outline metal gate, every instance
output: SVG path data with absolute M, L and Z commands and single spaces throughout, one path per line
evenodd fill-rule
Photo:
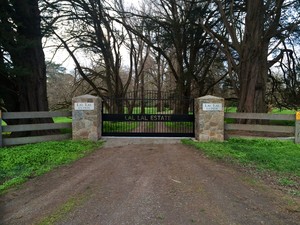
M 130 95 L 126 98 L 107 98 L 103 100 L 102 125 L 102 136 L 129 136 L 152 137 L 194 137 L 194 105 L 192 99 L 188 99 L 176 98 L 170 94 L 158 95 L 152 92 L 148 92 L 145 96 L 136 95 L 134 96 Z

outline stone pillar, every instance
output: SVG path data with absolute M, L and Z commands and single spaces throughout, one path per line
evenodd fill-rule
M 196 140 L 203 142 L 208 141 L 224 141 L 224 100 L 225 99 L 208 95 L 206 96 L 195 99 L 195 136 Z
M 101 98 L 90 95 L 82 95 L 84 96 L 79 96 L 72 99 L 72 135 L 74 140 L 82 140 L 84 139 L 94 141 L 98 141 L 101 137 L 101 130 L 102 120 L 101 109 L 102 105 L 101 102 Z

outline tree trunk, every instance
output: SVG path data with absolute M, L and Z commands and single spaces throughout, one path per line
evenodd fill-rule
M 164 110 L 163 111 L 162 96 L 162 84 L 161 79 L 162 81 L 162 75 L 163 71 L 161 67 L 161 55 L 162 54 L 158 53 L 157 60 L 157 107 L 156 105 L 157 109 L 157 112 L 163 112 Z
M 145 99 L 145 74 L 143 71 L 141 74 L 141 107 L 140 105 L 141 109 L 141 114 L 145 114 L 145 106 L 146 108 Z
M 261 113 L 265 113 L 267 109 L 265 101 L 266 84 L 267 76 L 267 65 L 263 62 L 266 58 L 266 52 L 261 49 L 256 52 L 251 48 L 248 52 L 243 55 L 240 66 L 240 88 L 239 99 L 238 112 L 246 112 Z
M 17 73 L 16 80 L 16 91 L 18 94 L 18 100 L 19 104 L 18 111 L 48 111 L 48 105 L 46 85 L 46 68 L 44 54 L 42 46 L 42 39 L 40 19 L 40 12 L 38 6 L 38 0 L 16 0 L 12 3 L 15 10 L 14 22 L 18 25 L 17 32 L 18 33 L 17 40 L 18 47 L 16 47 L 10 52 L 16 73 Z M 52 118 L 44 119 L 21 120 L 17 123 L 46 123 L 53 122 Z M 39 134 L 52 133 L 52 131 L 42 131 L 40 132 L 30 132 L 25 135 L 34 135 Z
M 183 78 L 187 76 L 180 76 L 180 78 L 181 79 L 177 80 L 176 91 L 176 101 L 175 105 L 174 114 L 188 114 L 189 112 L 189 101 L 191 94 L 191 86 L 190 81 L 183 80 L 185 79 Z
M 48 111 L 48 106 L 46 86 L 46 70 L 45 59 L 42 44 L 42 39 L 40 19 L 40 12 L 38 6 L 38 0 L 14 0 L 14 6 L 16 13 L 16 22 L 18 25 L 18 32 L 20 45 L 16 50 L 14 55 L 12 55 L 14 64 L 15 66 L 20 72 L 17 77 L 17 82 L 19 94 L 20 111 Z
M 268 40 L 264 40 L 264 14 L 263 1 L 259 0 L 249 0 L 247 3 L 247 12 L 245 28 L 245 33 L 241 48 L 239 71 L 240 86 L 239 99 L 238 112 L 242 112 L 265 113 L 267 109 L 265 101 L 265 97 L 267 77 L 268 69 L 267 65 L 268 47 Z

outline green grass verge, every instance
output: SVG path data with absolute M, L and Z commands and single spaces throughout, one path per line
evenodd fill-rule
M 263 179 L 271 180 L 268 182 L 281 186 L 291 195 L 300 197 L 300 193 L 299 189 L 300 185 L 300 145 L 294 144 L 293 142 L 276 140 L 254 139 L 246 139 L 232 138 L 225 142 L 204 142 L 200 143 L 185 139 L 182 143 L 193 146 L 205 153 L 209 157 L 240 165 L 251 170 L 255 170 L 258 175 Z
M 191 145 L 202 151 L 209 156 L 214 158 L 234 161 L 245 165 L 249 165 L 253 166 L 259 170 L 268 170 L 273 171 L 281 175 L 285 175 L 285 174 L 293 176 L 300 177 L 300 145 L 294 144 L 293 142 L 285 141 L 274 140 L 254 139 L 244 139 L 232 138 L 227 141 L 223 142 L 205 142 L 201 143 L 190 140 L 183 140 L 183 143 L 186 144 Z
M 78 141 L 67 140 L 65 141 L 59 141 L 47 142 L 35 144 L 31 144 L 13 147 L 0 148 L 0 194 L 2 193 L 11 187 L 15 186 L 24 182 L 30 178 L 41 175 L 61 165 L 67 164 L 85 156 L 88 153 L 101 146 L 102 142 Z
M 67 200 L 64 204 L 59 207 L 50 215 L 42 219 L 37 225 L 51 225 L 56 223 L 60 221 L 72 211 L 77 207 L 84 202 L 85 198 L 85 196 L 76 196 Z

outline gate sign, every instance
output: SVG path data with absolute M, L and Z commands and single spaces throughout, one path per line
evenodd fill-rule
M 88 110 L 86 111 L 90 110 L 94 110 L 94 103 L 90 103 L 84 102 L 86 103 L 77 102 L 79 103 L 75 103 L 74 108 L 76 110 Z
M 220 103 L 203 103 L 202 107 L 203 111 L 221 111 L 222 109 L 222 104 Z

